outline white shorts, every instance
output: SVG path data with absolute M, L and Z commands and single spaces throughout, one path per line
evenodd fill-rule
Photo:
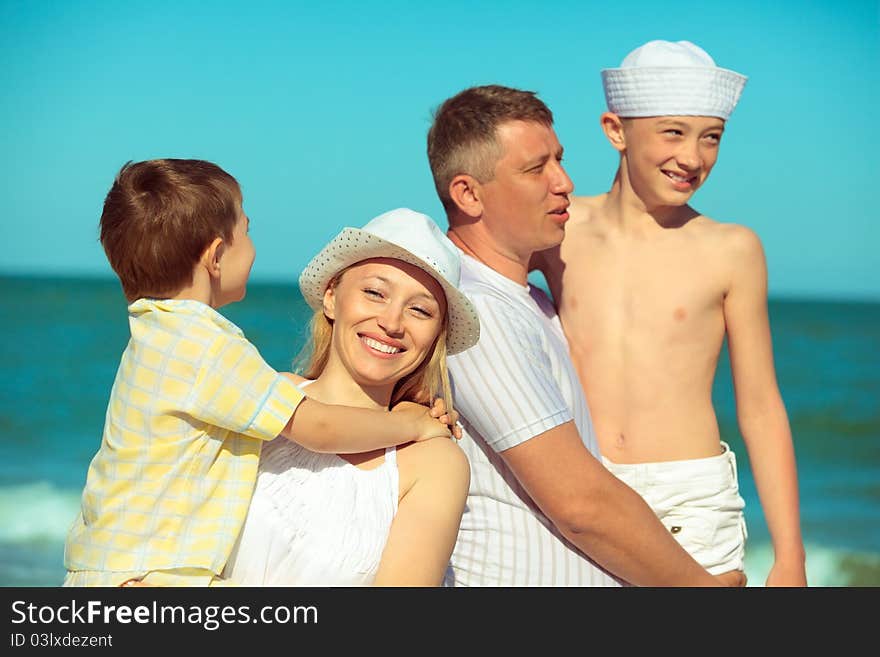
M 742 570 L 747 531 L 743 511 L 745 504 L 739 493 L 735 455 L 722 440 L 723 453 L 718 456 L 698 459 L 652 463 L 616 464 L 603 457 L 603 463 L 613 474 L 640 494 L 682 546 L 705 568 L 713 575 L 733 570 Z

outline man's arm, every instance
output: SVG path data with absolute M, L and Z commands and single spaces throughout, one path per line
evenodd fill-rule
M 500 454 L 534 501 L 567 539 L 607 570 L 633 584 L 641 586 L 714 586 L 719 584 L 718 580 L 708 573 L 680 546 L 641 497 L 607 470 L 584 446 L 573 421 L 568 421 Z
M 542 341 L 543 331 L 520 309 L 488 295 L 472 297 L 481 315 L 481 338 L 476 346 L 449 359 L 454 381 L 456 406 L 467 421 L 506 462 L 529 495 L 566 538 L 608 571 L 634 584 L 646 586 L 718 585 L 722 583 L 702 568 L 676 541 L 641 497 L 609 472 L 585 447 L 554 375 Z
M 799 518 L 799 502 L 796 463 L 789 421 L 776 379 L 767 306 L 767 271 L 764 253 L 757 235 L 747 228 L 735 227 L 731 239 L 733 263 L 731 284 L 724 302 L 724 310 L 739 427 L 747 448 L 754 477 L 774 547 L 775 562 L 767 580 L 767 585 L 806 586 L 805 557 Z

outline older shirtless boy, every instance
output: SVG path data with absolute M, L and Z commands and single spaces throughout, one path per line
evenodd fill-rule
M 727 335 L 739 422 L 776 554 L 767 585 L 806 585 L 805 556 L 800 528 L 796 465 L 789 423 L 775 375 L 767 307 L 767 269 L 759 237 L 747 227 L 711 220 L 687 204 L 714 167 L 726 121 L 739 99 L 746 77 L 718 67 L 707 53 L 690 42 L 652 41 L 631 52 L 619 68 L 602 71 L 608 110 L 600 116 L 604 133 L 621 158 L 610 191 L 595 197 L 574 197 L 563 243 L 535 256 L 531 265 L 543 271 L 554 298 L 591 411 L 603 461 L 612 472 L 642 494 L 674 536 L 711 574 L 742 569 L 746 531 L 733 451 L 722 441 L 710 394 L 723 340 Z

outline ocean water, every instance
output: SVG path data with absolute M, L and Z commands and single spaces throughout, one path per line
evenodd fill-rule
M 63 580 L 63 542 L 77 511 L 87 467 L 100 442 L 107 397 L 129 334 L 124 300 L 117 281 L 0 277 L 0 392 L 0 586 L 56 586 Z M 819 586 L 880 586 L 880 304 L 771 301 L 770 308 L 777 372 L 795 438 L 800 483 L 802 526 L 806 547 L 809 584 Z M 251 284 L 246 300 L 223 309 L 276 369 L 289 369 L 304 340 L 308 311 L 292 281 L 290 285 Z M 728 362 L 722 354 L 714 394 L 723 435 L 736 451 L 749 531 L 745 568 L 751 585 L 763 585 L 774 556 L 744 447 L 738 432 Z

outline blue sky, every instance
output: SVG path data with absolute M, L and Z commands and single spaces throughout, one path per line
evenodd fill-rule
M 750 76 L 741 101 L 728 123 L 718 165 L 692 204 L 711 218 L 748 225 L 760 235 L 768 256 L 771 296 L 880 300 L 878 209 L 878 131 L 874 118 L 880 103 L 880 12 L 876 0 L 702 2 L 686 5 L 662 2 L 459 2 L 192 2 L 184 0 L 47 2 L 0 0 L 0 137 L 5 246 L 0 255 L 0 273 L 112 276 L 96 237 L 103 197 L 123 162 L 158 157 L 198 157 L 216 162 L 240 180 L 257 250 L 253 281 L 292 281 L 309 258 L 345 225 L 359 226 L 381 212 L 404 205 L 427 213 L 446 226 L 424 154 L 432 110 L 449 95 L 474 84 L 498 83 L 536 91 L 555 113 L 557 133 L 566 149 L 566 164 L 580 196 L 607 191 L 617 159 L 599 130 L 598 117 L 604 108 L 599 69 L 616 66 L 631 49 L 650 39 L 691 40 L 710 52 L 718 64 Z

